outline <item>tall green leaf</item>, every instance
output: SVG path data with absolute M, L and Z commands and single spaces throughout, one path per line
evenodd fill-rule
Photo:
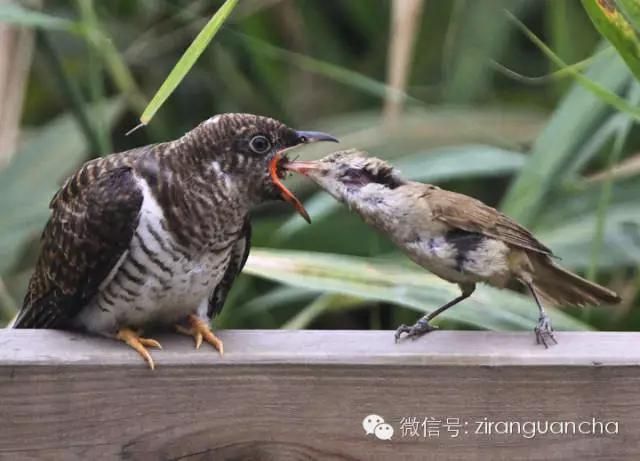
M 259 39 L 242 34 L 236 34 L 249 46 L 265 56 L 291 63 L 308 72 L 320 75 L 350 87 L 377 97 L 381 99 L 388 97 L 395 101 L 408 100 L 415 103 L 422 103 L 418 99 L 410 97 L 406 93 L 360 73 L 338 65 L 278 47 Z
M 640 2 L 637 0 L 616 0 L 615 5 L 620 8 L 624 16 L 634 28 L 636 32 L 640 32 Z
M 574 80 L 597 96 L 600 99 L 604 101 L 621 112 L 625 112 L 637 119 L 640 120 L 640 109 L 631 105 L 625 100 L 613 92 L 609 91 L 606 87 L 576 71 L 573 67 L 569 66 L 561 59 L 540 39 L 528 28 L 514 16 L 510 15 L 511 19 L 534 44 L 556 65 L 567 70 Z
M 490 85 L 493 71 L 489 63 L 493 59 L 498 59 L 510 43 L 509 36 L 512 32 L 508 22 L 502 13 L 505 8 L 517 13 L 525 7 L 526 2 L 522 0 L 494 0 L 487 2 L 473 1 L 464 1 L 451 20 L 457 23 L 451 26 L 457 32 L 454 37 L 449 37 L 451 46 L 445 58 L 448 62 L 447 69 L 447 77 L 444 90 L 446 100 L 456 104 L 467 103 L 482 94 Z
M 239 0 L 226 0 L 196 37 L 179 60 L 152 99 L 144 111 L 140 118 L 141 125 L 147 125 L 155 114 L 183 79 L 192 67 L 214 37 L 222 25 L 227 19 L 237 4 Z
M 613 179 L 610 174 L 602 185 L 602 191 L 600 200 L 598 206 L 597 217 L 592 248 L 592 260 L 588 275 L 590 279 L 596 279 L 599 259 L 601 253 L 608 208 L 610 207 L 613 187 Z M 609 171 L 618 163 L 622 155 L 623 149 L 634 122 L 629 117 L 625 117 L 615 135 L 613 147 L 609 156 L 608 163 Z M 635 81 L 630 89 L 628 98 L 630 103 L 637 106 L 640 102 L 640 85 Z
M 347 295 L 353 298 L 384 301 L 411 308 L 421 313 L 432 310 L 459 295 L 458 287 L 414 266 L 405 266 L 372 259 L 308 252 L 284 251 L 259 248 L 253 248 L 245 269 L 245 273 L 305 289 Z M 478 327 L 497 330 L 531 329 L 538 319 L 538 311 L 532 299 L 509 291 L 483 286 L 478 288 L 471 298 L 457 306 L 444 312 L 441 317 L 461 322 Z M 587 325 L 556 309 L 549 308 L 556 329 L 580 330 L 589 329 Z M 313 315 L 318 316 L 317 310 Z
M 318 297 L 298 312 L 297 314 L 282 325 L 282 329 L 302 329 L 308 327 L 315 319 L 328 312 L 333 310 L 338 311 L 342 311 L 362 305 L 363 303 L 361 298 L 332 293 L 328 293 Z
M 631 70 L 637 79 L 640 79 L 640 42 L 638 38 L 637 32 L 624 16 L 618 9 L 615 2 L 610 0 L 606 1 L 598 0 L 582 0 L 583 5 L 595 27 L 608 41 L 612 43 Z M 637 0 L 618 0 L 619 4 L 624 5 L 624 11 L 628 13 L 630 18 L 639 19 L 640 8 Z
M 600 270 L 624 267 L 637 267 L 640 263 L 640 207 L 636 204 L 610 204 L 607 210 L 606 219 L 602 224 L 601 237 L 601 247 L 607 251 L 601 251 L 598 257 L 598 266 Z M 562 264 L 574 269 L 589 270 L 592 263 L 592 251 L 594 239 L 594 230 L 599 224 L 597 207 L 593 211 L 557 222 L 554 227 L 543 229 L 536 233 L 537 237 L 551 248 L 562 260 Z
M 580 147 L 590 135 L 602 118 L 611 111 L 607 103 L 576 82 L 555 111 L 540 136 L 536 139 L 526 165 L 513 183 L 502 203 L 502 210 L 525 225 L 532 226 L 540 210 L 552 191 L 557 188 Z M 585 74 L 586 78 L 599 84 L 612 92 L 617 92 L 629 81 L 630 75 L 625 63 L 617 55 L 599 54 Z

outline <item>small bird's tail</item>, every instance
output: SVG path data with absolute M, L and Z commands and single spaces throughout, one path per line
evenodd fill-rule
M 529 257 L 534 267 L 533 282 L 537 293 L 544 299 L 554 305 L 567 306 L 582 306 L 619 303 L 621 299 L 617 293 L 609 289 L 587 280 L 554 263 L 550 258 L 541 255 L 536 257 Z

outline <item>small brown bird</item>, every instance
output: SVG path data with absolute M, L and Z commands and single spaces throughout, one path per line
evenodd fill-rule
M 282 152 L 298 145 L 319 141 L 338 141 L 326 133 L 296 131 L 273 119 L 249 114 L 224 114 L 214 116 L 175 141 L 147 146 L 89 161 L 67 180 L 51 201 L 52 214 L 42 234 L 42 248 L 21 309 L 13 323 L 13 328 L 76 328 L 121 340 L 139 352 L 153 369 L 154 363 L 146 347 L 161 347 L 157 341 L 139 336 L 139 331 L 154 324 L 175 325 L 178 331 L 193 336 L 198 348 L 204 339 L 223 353 L 223 344 L 210 329 L 210 321 L 222 308 L 232 284 L 244 266 L 249 252 L 251 232 L 248 212 L 252 206 L 267 200 L 284 199 L 292 202 L 306 218 L 302 205 L 283 187 L 274 168 L 274 159 L 284 158 Z
M 307 176 L 335 198 L 357 212 L 366 222 L 384 233 L 415 262 L 443 279 L 460 285 L 461 295 L 418 320 L 413 326 L 401 325 L 395 333 L 397 341 L 403 333 L 415 338 L 434 329 L 430 322 L 433 318 L 471 295 L 480 281 L 501 288 L 514 279 L 525 285 L 534 297 L 539 309 L 539 320 L 535 330 L 537 343 L 548 347 L 548 340 L 556 342 L 550 320 L 543 307 L 541 299 L 553 305 L 572 305 L 579 306 L 617 303 L 621 300 L 615 292 L 587 280 L 561 267 L 554 262 L 551 250 L 537 240 L 528 230 L 500 212 L 471 197 L 441 189 L 435 186 L 406 180 L 388 163 L 356 150 L 348 150 L 332 154 L 318 161 L 287 163 L 284 168 Z

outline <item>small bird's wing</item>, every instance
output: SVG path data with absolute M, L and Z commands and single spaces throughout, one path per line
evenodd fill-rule
M 112 168 L 100 173 L 88 173 L 86 165 L 65 183 L 51 202 L 52 214 L 42 234 L 42 248 L 21 309 L 14 323 L 14 328 L 61 328 L 67 326 L 69 322 L 96 293 L 128 247 L 137 226 L 143 197 L 130 168 L 126 166 Z M 86 175 L 95 175 L 95 179 L 89 181 Z
M 249 219 L 247 218 L 242 229 L 240 237 L 233 246 L 229 262 L 222 279 L 213 291 L 209 299 L 207 315 L 210 319 L 221 312 L 229 292 L 235 280 L 242 270 L 246 262 L 250 251 L 251 241 L 251 225 Z
M 471 197 L 431 186 L 422 196 L 428 200 L 428 204 L 431 209 L 433 219 L 438 220 L 454 228 L 461 229 L 465 231 L 479 233 L 517 247 L 547 255 L 552 256 L 552 251 L 538 240 L 525 228 L 507 216 L 495 209 Z

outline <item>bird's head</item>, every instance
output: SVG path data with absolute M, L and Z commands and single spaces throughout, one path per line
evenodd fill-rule
M 400 177 L 399 172 L 386 162 L 378 158 L 368 157 L 366 153 L 355 149 L 336 152 L 316 161 L 300 161 L 290 162 L 283 166 L 287 170 L 296 172 L 308 177 L 337 199 L 348 204 L 356 205 L 359 201 L 375 195 L 390 189 L 394 189 L 404 184 L 405 180 Z
M 235 180 L 244 182 L 253 199 L 258 202 L 275 199 L 283 199 L 290 202 L 305 219 L 309 220 L 305 210 L 300 203 L 284 186 L 280 181 L 286 173 L 280 166 L 288 161 L 286 151 L 297 146 L 322 141 L 339 142 L 336 138 L 328 134 L 314 131 L 297 131 L 274 119 L 250 114 L 229 113 L 217 115 L 205 121 L 194 131 L 207 152 L 213 152 L 207 157 L 211 162 L 211 168 L 225 175 L 233 176 Z

